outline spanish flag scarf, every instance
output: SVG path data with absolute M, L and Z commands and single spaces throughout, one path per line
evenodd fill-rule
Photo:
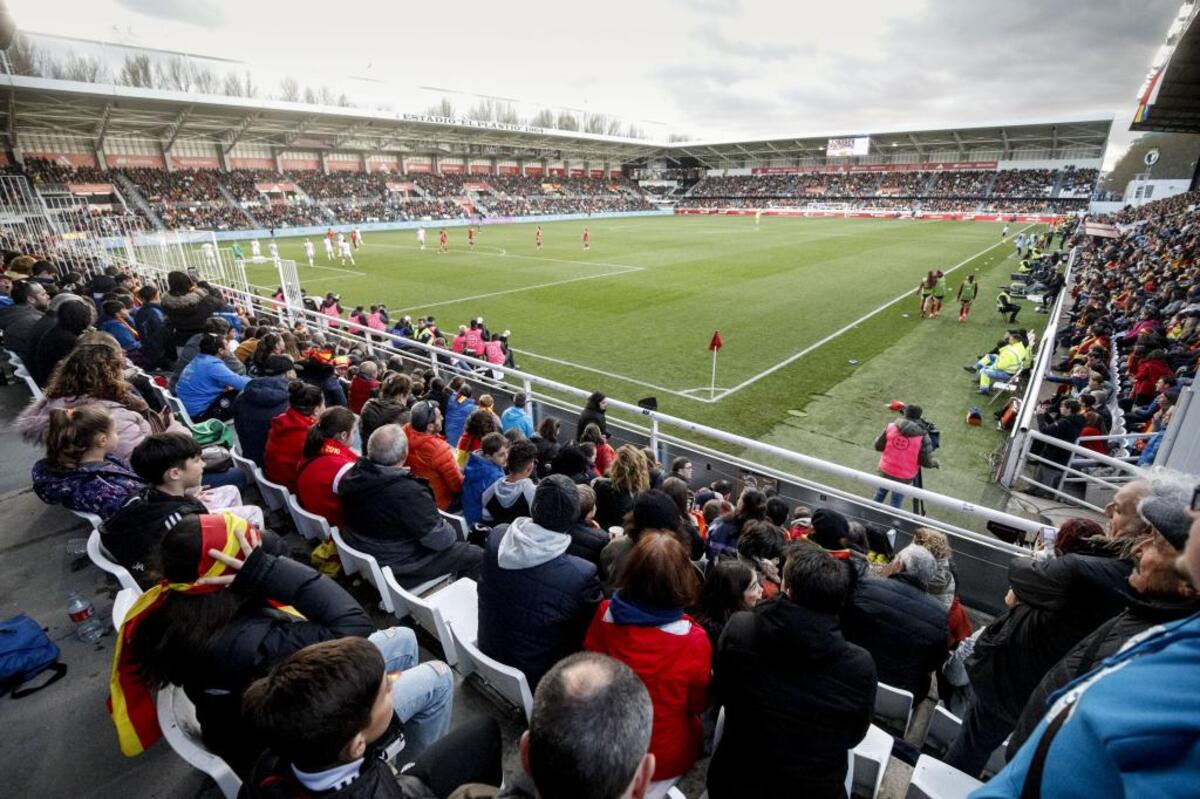
M 224 590 L 227 586 L 197 583 L 172 583 L 165 580 L 142 594 L 130 609 L 121 625 L 116 641 L 110 676 L 109 712 L 117 729 L 121 751 L 127 756 L 139 755 L 162 736 L 157 716 L 156 695 L 142 682 L 129 651 L 129 644 L 143 619 L 161 605 L 171 591 L 196 596 Z M 245 519 L 227 513 L 200 515 L 202 543 L 197 579 L 224 575 L 230 568 L 209 554 L 211 548 L 232 557 L 245 557 L 236 532 L 240 530 L 244 536 L 254 535 Z

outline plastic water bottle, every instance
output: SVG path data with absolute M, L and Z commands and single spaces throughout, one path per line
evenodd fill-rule
M 83 642 L 90 643 L 97 641 L 103 636 L 105 631 L 103 623 L 96 615 L 94 606 L 90 599 L 78 592 L 71 592 L 68 596 L 68 615 L 75 624 L 77 637 Z

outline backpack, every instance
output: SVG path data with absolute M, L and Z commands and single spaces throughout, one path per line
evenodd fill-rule
M 67 666 L 59 662 L 60 650 L 47 636 L 43 628 L 27 615 L 22 614 L 0 623 L 0 695 L 10 692 L 14 699 L 30 695 L 56 682 L 66 674 Z M 18 687 L 48 669 L 53 670 L 53 675 L 40 686 L 23 689 Z

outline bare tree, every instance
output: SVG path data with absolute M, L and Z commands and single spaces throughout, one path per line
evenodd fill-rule
M 320 105 L 331 106 L 336 105 L 337 97 L 333 90 L 326 86 L 321 86 L 318 91 L 318 102 Z
M 692 140 L 692 136 L 688 134 L 672 133 L 668 135 L 668 143 L 687 142 Z
M 153 88 L 154 84 L 153 72 L 150 60 L 146 54 L 131 56 L 127 56 L 116 81 L 122 85 L 141 88 Z
M 584 130 L 589 133 L 596 134 L 603 134 L 607 126 L 608 118 L 602 114 L 588 114 L 585 119 Z
M 466 114 L 466 118 L 474 121 L 485 122 L 490 122 L 494 120 L 496 112 L 495 105 L 493 101 L 489 99 L 482 99 L 469 109 Z
M 627 138 L 642 139 L 647 137 L 640 127 L 633 123 L 630 123 L 626 134 Z
M 617 136 L 621 135 L 622 129 L 622 124 L 620 120 L 615 118 L 609 118 L 606 128 L 604 132 L 608 135 L 613 136 Z
M 303 102 L 307 104 L 314 105 L 318 104 L 319 100 L 315 91 L 310 85 L 304 88 L 303 97 Z
M 161 62 L 156 65 L 157 82 L 160 87 L 187 93 L 193 90 L 195 83 L 190 64 L 182 57 L 177 55 L 171 57 L 165 62 Z
M 515 108 L 510 103 L 505 103 L 497 105 L 495 120 L 500 123 L 517 125 L 521 123 L 521 119 Z
M 202 94 L 217 94 L 219 91 L 220 81 L 212 70 L 207 68 L 196 68 L 192 74 L 195 91 Z
M 347 108 L 355 107 L 345 92 L 341 92 L 338 96 L 335 104 L 340 107 Z
M 443 97 L 439 102 L 429 108 L 427 113 L 432 116 L 455 117 L 455 107 L 449 98 Z
M 230 72 L 225 74 L 221 87 L 220 93 L 227 96 L 238 97 L 242 97 L 244 91 L 240 77 L 236 73 Z
M 258 97 L 260 93 L 260 89 L 252 80 L 250 71 L 246 70 L 244 74 L 243 85 L 243 97 L 252 98 Z
M 541 109 L 530 119 L 529 123 L 531 126 L 550 129 L 555 127 L 555 115 L 550 109 Z
M 561 130 L 574 131 L 578 131 L 580 128 L 579 120 L 571 113 L 567 111 L 560 111 L 557 116 L 555 127 Z
M 298 102 L 301 97 L 301 93 L 299 85 L 295 78 L 288 76 L 281 81 L 280 88 L 280 95 L 279 99 L 291 102 Z
M 106 83 L 110 81 L 111 77 L 106 65 L 94 57 L 72 55 L 65 66 L 63 78 L 70 80 L 92 83 Z
M 42 70 L 44 54 L 41 48 L 23 33 L 17 33 L 6 51 L 6 55 L 12 74 L 28 76 L 43 76 Z

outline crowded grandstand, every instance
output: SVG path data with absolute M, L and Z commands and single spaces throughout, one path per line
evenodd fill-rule
M 274 103 L 5 74 L 9 135 L 0 166 L 0 324 L 7 573 L 0 678 L 16 721 L 0 762 L 16 792 L 249 797 L 652 797 L 967 797 L 1191 795 L 1200 776 L 1194 694 L 1200 611 L 1200 418 L 1192 388 L 1200 362 L 1200 188 L 1133 206 L 1096 202 L 1111 116 L 763 140 L 655 143 L 628 137 Z M 668 308 L 690 294 L 749 318 L 743 338 L 787 338 L 776 318 L 835 313 L 816 343 L 718 381 L 721 330 L 693 346 Z M 843 462 L 786 442 L 827 388 L 838 415 L 870 444 Z M 601 339 L 672 361 L 702 353 L 708 388 L 631 377 Z M 744 253 L 736 286 L 709 286 L 707 235 L 735 240 Z M 825 364 L 826 384 L 787 369 L 844 334 L 865 354 Z M 571 343 L 570 358 L 606 352 L 600 367 L 520 348 L 546 325 Z M 845 239 L 871 238 L 869 258 L 915 251 L 913 273 L 871 272 Z M 772 405 L 743 389 L 777 373 L 813 404 Z M 593 282 L 654 272 L 654 257 L 666 264 L 657 283 L 634 284 L 611 309 Z M 990 486 L 966 497 L 951 476 L 970 447 Z M 892 394 L 902 371 L 927 373 L 929 404 Z M 50 768 L 48 735 L 71 742 L 77 769 Z M 390 294 L 399 279 L 447 287 L 449 298 Z M 638 238 L 645 261 L 613 262 L 621 235 Z M 744 426 L 753 415 L 786 417 L 774 427 Z M 953 407 L 960 418 L 932 418 L 928 407 Z M 513 289 L 522 269 L 546 269 Z

